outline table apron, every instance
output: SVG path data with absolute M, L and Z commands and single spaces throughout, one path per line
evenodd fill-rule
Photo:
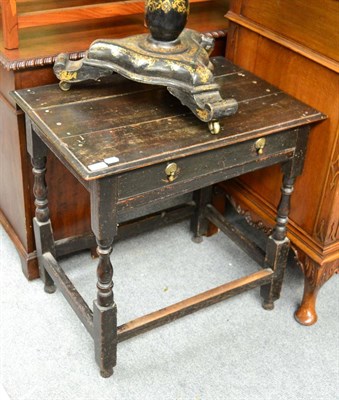
M 144 191 L 118 201 L 118 213 L 125 213 L 132 210 L 132 208 L 145 206 L 146 204 L 150 206 L 163 201 L 168 198 L 188 193 L 211 185 L 220 182 L 236 177 L 249 172 L 276 164 L 284 162 L 294 157 L 294 149 L 286 149 L 278 153 L 262 158 L 260 162 L 256 161 L 251 161 L 243 164 L 214 171 L 208 171 L 203 175 L 175 181 L 155 188 L 148 191 Z

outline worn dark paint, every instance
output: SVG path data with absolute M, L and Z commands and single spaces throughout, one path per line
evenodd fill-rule
M 151 33 L 153 39 L 167 42 L 176 40 L 184 28 L 186 24 L 189 11 L 189 0 L 182 0 L 181 9 L 179 10 L 172 6 L 174 2 L 179 3 L 175 0 L 168 0 L 167 3 L 169 9 L 163 10 L 158 7 L 155 10 L 152 6 L 153 1 L 145 1 L 145 22 Z
M 261 286 L 265 308 L 272 308 L 280 293 L 289 244 L 286 233 L 290 197 L 295 177 L 301 173 L 305 154 L 309 124 L 325 118 L 322 114 L 272 87 L 254 76 L 219 58 L 214 60 L 221 85 L 226 90 L 239 95 L 239 113 L 225 120 L 220 135 L 212 136 L 203 124 L 185 112 L 182 106 L 175 102 L 158 102 L 169 98 L 165 91 L 158 88 L 136 89 L 136 84 L 126 81 L 125 89 L 120 85 L 119 96 L 115 87 L 110 94 L 105 84 L 94 84 L 91 91 L 81 87 L 74 90 L 68 103 L 55 86 L 36 88 L 33 93 L 26 90 L 15 92 L 13 96 L 27 116 L 28 134 L 28 147 L 34 166 L 37 215 L 35 222 L 38 254 L 43 271 L 42 276 L 47 287 L 53 285 L 53 278 L 94 338 L 96 360 L 103 376 L 111 376 L 116 360 L 117 342 L 207 306 L 253 287 Z M 192 218 L 192 228 L 196 237 L 206 233 L 208 219 L 240 243 L 261 262 L 264 253 L 248 240 L 243 232 L 234 229 L 210 204 L 210 186 L 217 182 L 274 164 L 282 164 L 284 175 L 281 200 L 278 210 L 276 228 L 267 241 L 263 270 L 234 282 L 229 283 L 138 319 L 118 328 L 116 318 L 116 307 L 113 294 L 113 269 L 110 258 L 120 219 L 126 221 L 137 216 L 140 209 L 151 213 L 153 207 L 159 211 L 162 205 L 168 205 L 170 199 L 184 198 L 190 200 L 194 191 L 195 208 Z M 52 151 L 85 187 L 90 193 L 93 236 L 89 235 L 55 243 L 48 212 L 47 191 L 44 179 L 46 147 Z M 55 261 L 55 254 L 67 254 L 72 247 L 76 250 L 94 243 L 94 237 L 98 245 L 97 294 L 92 313 Z M 170 182 L 165 172 L 168 162 L 175 162 L 179 167 L 174 181 Z M 111 165 L 100 164 L 101 168 L 92 171 L 88 166 L 113 156 L 119 158 Z M 173 219 L 192 214 L 192 207 L 173 209 Z M 163 218 L 159 214 L 143 220 L 146 226 L 153 226 Z M 262 154 L 258 154 L 255 143 L 259 137 L 267 140 Z M 124 231 L 138 231 L 138 219 Z M 121 84 L 121 77 L 114 76 L 111 82 Z M 43 99 L 44 105 L 39 105 L 36 98 Z

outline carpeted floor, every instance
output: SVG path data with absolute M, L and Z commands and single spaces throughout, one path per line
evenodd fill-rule
M 293 314 L 302 295 L 303 275 L 293 267 L 288 268 L 281 298 L 273 311 L 262 310 L 258 288 L 240 295 L 122 343 L 118 346 L 118 362 L 113 376 L 108 379 L 101 378 L 94 360 L 92 340 L 59 291 L 52 295 L 45 294 L 40 280 L 29 282 L 23 277 L 18 254 L 1 226 L 0 228 L 1 272 L 1 382 L 12 400 L 141 400 L 217 400 L 221 399 L 236 400 L 333 400 L 339 398 L 339 342 L 338 338 L 339 296 L 337 277 L 332 278 L 321 290 L 318 301 L 319 322 L 311 327 L 303 327 L 294 320 Z M 222 234 L 208 238 L 198 245 L 191 241 L 187 221 L 116 243 L 112 257 L 119 324 L 178 301 L 202 291 L 257 270 L 258 266 Z M 87 251 L 63 260 L 62 265 L 77 288 L 90 305 L 95 297 L 95 277 L 96 261 L 92 259 Z

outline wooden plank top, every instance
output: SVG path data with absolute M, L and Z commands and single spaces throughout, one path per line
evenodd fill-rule
M 116 74 L 99 82 L 88 82 L 75 85 L 67 92 L 61 91 L 57 85 L 50 85 L 17 91 L 12 94 L 17 103 L 37 127 L 45 142 L 58 156 L 64 162 L 73 168 L 83 179 L 88 180 L 122 172 L 214 149 L 319 121 L 327 117 L 316 110 L 304 104 L 250 73 L 239 68 L 221 57 L 212 58 L 215 69 L 216 80 L 219 84 L 223 98 L 235 97 L 239 104 L 239 110 L 235 115 L 224 118 L 221 122 L 222 129 L 218 135 L 212 135 L 209 131 L 207 125 L 199 120 L 163 87 L 146 85 L 130 81 Z

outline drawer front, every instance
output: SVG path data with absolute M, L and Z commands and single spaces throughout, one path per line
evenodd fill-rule
M 138 196 L 144 197 L 146 193 L 160 190 L 164 196 L 171 194 L 175 195 L 183 191 L 182 186 L 186 183 L 188 188 L 192 186 L 192 182 L 196 181 L 199 187 L 198 180 L 204 181 L 204 186 L 208 176 L 224 171 L 238 169 L 240 175 L 244 172 L 243 167 L 251 163 L 255 162 L 253 169 L 260 168 L 260 164 L 267 165 L 267 160 L 271 159 L 274 164 L 274 158 L 281 162 L 281 155 L 286 153 L 286 159 L 292 156 L 296 143 L 296 131 L 287 131 L 265 137 L 265 144 L 262 152 L 255 147 L 259 138 L 239 143 L 197 154 L 185 157 L 174 159 L 167 162 L 143 168 L 122 174 L 119 178 L 119 201 L 124 202 L 128 199 Z M 170 163 L 176 163 L 177 171 L 173 174 L 173 178 L 169 178 L 167 174 L 172 168 L 167 168 Z M 211 181 L 207 185 L 215 182 Z

